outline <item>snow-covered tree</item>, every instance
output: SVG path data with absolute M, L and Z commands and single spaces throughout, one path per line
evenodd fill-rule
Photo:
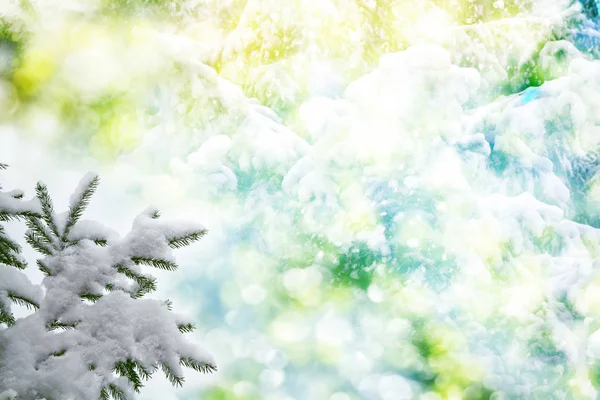
M 26 263 L 20 254 L 21 248 L 12 238 L 7 235 L 1 223 L 26 217 L 35 218 L 41 211 L 38 200 L 22 201 L 24 193 L 19 190 L 3 192 L 0 185 L 0 324 L 12 325 L 16 320 L 11 311 L 11 303 L 15 303 L 32 308 L 39 308 L 40 294 L 37 288 L 31 284 L 25 275 L 19 271 L 26 268 Z M 0 170 L 6 169 L 7 165 L 0 163 Z
M 56 214 L 45 184 L 38 183 L 36 190 L 41 209 L 38 215 L 33 208 L 25 215 L 29 229 L 26 233 L 26 241 L 44 257 L 37 262 L 39 268 L 46 276 L 42 282 L 45 292 L 42 298 L 25 303 L 39 305 L 37 311 L 0 332 L 0 391 L 19 399 L 130 399 L 159 367 L 174 386 L 184 382 L 182 366 L 202 372 L 214 371 L 216 367 L 212 358 L 186 341 L 182 335 L 195 329 L 192 324 L 171 312 L 171 302 L 140 298 L 156 289 L 156 279 L 142 270 L 141 265 L 172 271 L 177 268 L 171 249 L 184 247 L 200 239 L 207 231 L 202 225 L 188 222 L 169 223 L 159 220 L 159 211 L 150 207 L 135 219 L 130 233 L 123 238 L 96 222 L 80 219 L 99 182 L 97 175 L 87 174 L 70 199 L 69 211 Z M 11 210 L 9 201 L 4 201 L 4 208 Z M 17 301 L 26 296 L 18 294 Z M 13 244 L 12 253 L 18 249 Z

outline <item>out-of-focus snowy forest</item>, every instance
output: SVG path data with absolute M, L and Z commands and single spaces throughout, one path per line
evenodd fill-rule
M 600 3 L 587 0 L 4 0 L 0 1 L 0 161 L 10 163 L 9 184 L 31 193 L 38 178 L 69 191 L 83 171 L 98 170 L 105 179 L 90 212 L 125 231 L 129 222 L 121 221 L 147 203 L 200 220 L 211 232 L 201 243 L 182 252 L 181 271 L 158 279 L 159 286 L 198 327 L 194 337 L 215 356 L 220 371 L 212 376 L 186 375 L 186 385 L 179 390 L 154 380 L 141 394 L 144 399 L 268 400 L 449 399 L 595 399 L 600 385 L 600 183 L 595 177 L 600 161 Z M 69 192 L 57 190 L 54 196 L 68 198 Z

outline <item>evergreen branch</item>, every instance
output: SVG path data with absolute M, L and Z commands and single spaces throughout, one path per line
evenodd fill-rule
M 36 192 L 37 196 L 40 201 L 42 208 L 42 218 L 49 228 L 51 232 L 56 236 L 54 237 L 60 238 L 59 232 L 54 220 L 54 210 L 52 202 L 47 189 L 46 185 L 39 181 L 36 186 Z
M 48 245 L 43 239 L 42 237 L 32 230 L 28 230 L 25 234 L 25 239 L 28 244 L 35 250 L 40 253 L 47 256 L 51 256 L 53 254 L 52 250 Z
M 14 221 L 19 219 L 18 215 L 12 212 L 2 211 L 0 211 L 0 221 L 3 222 L 7 222 Z
M 12 266 L 18 269 L 23 270 L 27 267 L 27 264 L 19 259 L 16 255 L 8 253 L 0 253 L 0 263 L 7 265 Z
M 38 303 L 34 301 L 23 296 L 17 294 L 13 292 L 9 291 L 7 294 L 7 297 L 16 304 L 26 307 L 28 309 L 33 309 L 37 310 L 40 307 Z
M 120 286 L 115 285 L 111 283 L 109 283 L 105 285 L 105 289 L 109 292 L 120 290 L 127 293 L 129 292 L 128 289 L 124 288 Z
M 173 386 L 177 387 L 177 386 L 181 387 L 184 383 L 185 379 L 182 377 L 177 376 L 169 366 L 165 363 L 161 363 L 161 368 L 163 371 L 168 380 L 170 381 Z
M 107 245 L 107 240 L 105 239 L 92 239 L 93 242 L 97 245 L 101 247 L 106 247 Z
M 75 203 L 70 206 L 66 224 L 65 229 L 63 233 L 62 240 L 65 241 L 68 234 L 73 226 L 78 222 L 82 215 L 85 210 L 89 204 L 90 200 L 97 188 L 99 183 L 99 177 L 95 176 L 92 180 L 88 182 L 86 186 Z
M 163 303 L 165 307 L 166 307 L 168 311 L 172 311 L 172 308 L 173 304 L 171 300 L 167 299 L 163 302 Z
M 14 190 L 9 193 L 9 194 L 12 198 L 17 199 L 23 199 L 24 195 L 24 192 L 20 190 Z
M 9 166 L 8 164 L 0 163 L 0 170 L 6 170 Z
M 56 320 L 47 325 L 47 330 L 64 329 L 62 330 L 73 329 L 77 328 L 75 323 L 70 324 L 61 322 L 57 320 Z
M 20 253 L 21 249 L 21 247 L 15 242 L 6 236 L 2 235 L 4 232 L 3 228 L 0 225 L 0 250 L 3 252 L 9 252 L 11 251 L 15 253 Z
M 139 287 L 136 293 L 131 297 L 136 298 L 140 298 L 146 294 L 152 292 L 156 290 L 156 279 L 153 277 L 135 273 L 135 272 L 128 268 L 120 264 L 116 266 L 117 272 L 124 274 L 127 277 L 133 280 L 137 283 Z
M 52 274 L 49 268 L 46 265 L 45 266 L 41 260 L 37 260 L 36 262 L 38 266 L 38 269 L 42 272 L 47 276 L 51 276 Z
M 78 245 L 81 241 L 82 240 L 86 239 L 91 241 L 95 244 L 101 247 L 106 247 L 108 243 L 107 239 L 101 238 L 91 238 L 87 237 L 89 238 L 85 238 L 73 240 L 69 240 L 65 239 L 65 242 L 69 244 L 69 246 L 74 246 Z
M 51 233 L 39 217 L 26 218 L 26 225 L 29 229 L 35 233 L 46 243 L 53 247 L 52 231 Z
M 65 354 L 67 350 L 66 349 L 62 349 L 62 350 L 52 353 L 52 356 L 59 357 Z
M 179 324 L 177 325 L 178 329 L 181 333 L 189 333 L 194 331 L 195 327 L 192 323 L 185 323 L 183 324 Z
M 176 270 L 179 267 L 174 262 L 166 260 L 160 259 L 149 258 L 141 257 L 131 257 L 131 261 L 138 265 L 142 264 L 165 270 L 172 271 Z
M 9 326 L 13 325 L 15 323 L 15 319 L 13 315 L 11 314 L 9 310 L 4 309 L 4 308 L 0 302 L 0 323 L 4 323 Z
M 99 400 L 110 400 L 110 395 L 106 387 L 103 387 L 100 392 Z
M 125 393 L 121 390 L 115 385 L 114 384 L 110 384 L 109 386 L 109 390 L 112 397 L 116 400 L 127 400 Z
M 148 371 L 141 363 L 137 362 L 136 363 L 136 368 L 138 373 L 141 378 L 145 380 L 149 380 L 154 371 Z
M 17 211 L 0 211 L 0 221 L 5 222 L 15 221 L 20 219 L 23 218 L 30 218 L 39 217 L 37 216 L 39 215 L 34 212 L 27 210 L 21 210 Z
M 82 299 L 88 300 L 95 303 L 97 301 L 103 297 L 103 295 L 89 292 L 86 292 L 79 295 Z
M 150 218 L 155 219 L 161 218 L 160 217 L 161 215 L 159 210 L 154 210 L 150 216 Z
M 200 240 L 204 236 L 205 236 L 208 231 L 206 229 L 202 229 L 183 236 L 175 237 L 169 239 L 168 243 L 170 247 L 175 249 L 184 247 L 189 245 L 196 241 Z
M 127 397 L 126 397 L 124 392 L 120 390 L 117 386 L 113 384 L 109 384 L 109 385 L 102 388 L 100 392 L 99 400 L 110 400 L 111 398 L 115 400 L 127 400 Z
M 190 357 L 182 357 L 180 360 L 180 365 L 193 369 L 198 372 L 207 373 L 217 372 L 217 368 L 215 365 L 208 363 L 198 361 Z
M 142 382 L 140 377 L 136 371 L 136 362 L 130 359 L 125 360 L 127 361 L 116 361 L 113 367 L 113 371 L 119 375 L 128 379 L 132 385 L 135 392 L 138 393 L 143 386 Z

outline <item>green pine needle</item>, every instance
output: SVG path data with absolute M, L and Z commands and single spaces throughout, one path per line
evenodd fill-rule
M 65 349 L 52 353 L 52 356 L 59 357 L 65 354 L 67 350 Z
M 7 294 L 7 297 L 16 304 L 26 307 L 28 309 L 35 309 L 35 310 L 39 309 L 39 304 L 36 302 L 23 296 L 17 294 L 13 292 L 9 291 Z
M 138 289 L 136 293 L 131 297 L 136 298 L 141 298 L 146 294 L 152 292 L 156 290 L 156 280 L 154 277 L 136 273 L 130 269 L 122 265 L 117 265 L 116 269 L 120 273 L 133 280 L 138 284 Z
M 80 298 L 90 301 L 95 303 L 97 301 L 103 297 L 104 296 L 100 294 L 90 293 L 92 292 L 88 292 L 80 294 Z
M 0 263 L 7 265 L 12 266 L 18 269 L 23 270 L 27 267 L 27 264 L 20 259 L 14 254 L 8 252 L 6 253 L 0 253 Z
M 216 372 L 217 368 L 215 365 L 197 361 L 190 357 L 182 357 L 180 360 L 180 364 L 185 367 L 193 369 L 199 372 L 205 373 L 209 373 Z
M 106 247 L 107 245 L 107 240 L 105 239 L 92 239 L 95 244 L 101 247 Z
M 71 228 L 78 222 L 82 215 L 85 210 L 89 204 L 90 200 L 97 188 L 99 183 L 99 177 L 95 176 L 88 184 L 82 192 L 80 196 L 72 207 L 70 207 L 65 228 L 62 239 L 66 242 L 66 237 L 70 231 Z
M 15 190 L 10 193 L 10 196 L 16 199 L 23 199 L 24 195 L 24 192 L 20 190 Z
M 141 378 L 145 380 L 149 380 L 154 372 L 154 370 L 147 370 L 141 363 L 137 362 L 136 363 L 136 368 L 138 373 Z
M 142 264 L 165 270 L 172 271 L 176 270 L 179 267 L 174 262 L 166 260 L 160 259 L 156 259 L 141 257 L 131 257 L 131 261 L 132 261 L 136 264 Z
M 138 393 L 143 386 L 142 382 L 140 377 L 136 371 L 136 367 L 137 363 L 129 358 L 128 360 L 124 361 L 118 361 L 114 364 L 113 368 L 113 372 L 115 372 L 119 375 L 128 379 L 132 385 L 135 392 Z
M 15 323 L 15 319 L 13 315 L 11 314 L 9 310 L 4 309 L 4 308 L 0 302 L 0 324 L 4 323 L 9 326 L 13 325 Z
M 52 248 L 46 243 L 42 237 L 32 230 L 28 230 L 25 234 L 25 238 L 27 243 L 35 250 L 40 253 L 47 256 L 51 256 L 53 253 Z
M 189 333 L 194 331 L 195 327 L 192 323 L 186 323 L 184 324 L 180 324 L 179 323 L 178 328 L 181 333 Z
M 52 274 L 49 268 L 46 265 L 45 266 L 41 260 L 37 260 L 36 262 L 38 266 L 38 269 L 42 272 L 47 276 L 51 276 Z
M 57 320 L 56 320 L 47 325 L 47 329 L 50 330 L 61 329 L 65 330 L 70 329 L 74 329 L 76 328 L 76 324 L 70 324 L 61 322 Z
M 101 390 L 99 398 L 99 400 L 110 400 L 110 395 L 108 389 L 105 387 L 104 386 Z
M 32 231 L 45 243 L 53 247 L 53 242 L 52 234 L 44 224 L 42 220 L 38 217 L 27 217 L 26 220 L 26 226 Z
M 39 217 L 36 213 L 26 210 L 23 211 L 11 212 L 4 211 L 0 211 L 0 221 L 3 222 L 7 222 L 14 221 L 18 220 L 22 218 L 30 218 Z
M 21 247 L 16 243 L 7 237 L 5 236 L 0 236 L 0 249 L 4 252 L 9 252 L 20 253 L 21 249 Z M 1 233 L 5 232 L 0 227 L 0 233 Z
M 124 392 L 119 389 L 116 385 L 112 384 L 108 385 L 108 390 L 113 399 L 118 400 L 127 400 L 127 399 Z
M 196 241 L 200 240 L 204 236 L 205 236 L 208 231 L 205 229 L 201 229 L 203 230 L 196 231 L 186 235 L 169 239 L 169 246 L 175 249 L 184 247 L 189 245 Z
M 177 387 L 177 386 L 181 387 L 184 383 L 185 379 L 182 377 L 177 376 L 173 371 L 166 363 L 162 363 L 161 368 L 163 371 L 168 380 L 170 381 L 173 386 Z
M 52 233 L 58 238 L 60 235 L 57 227 L 54 220 L 54 210 L 52 202 L 47 189 L 46 185 L 39 181 L 36 186 L 36 192 L 37 196 L 41 203 L 42 209 L 42 218 L 49 228 Z

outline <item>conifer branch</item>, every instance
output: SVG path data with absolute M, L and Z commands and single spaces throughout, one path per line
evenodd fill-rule
M 135 392 L 138 393 L 143 386 L 142 380 L 136 371 L 136 364 L 133 360 L 129 359 L 124 361 L 118 361 L 114 364 L 113 371 L 119 375 L 128 379 L 132 385 Z
M 108 245 L 108 241 L 106 239 L 102 238 L 96 238 L 88 237 L 86 238 L 79 239 L 73 240 L 65 240 L 66 244 L 67 242 L 69 246 L 75 246 L 81 242 L 81 240 L 86 239 L 91 241 L 95 244 L 101 247 L 105 247 Z
M 136 365 L 137 371 L 141 378 L 142 378 L 145 380 L 149 380 L 151 377 L 154 371 L 148 371 L 141 363 L 137 362 L 136 361 Z
M 146 294 L 152 292 L 156 290 L 156 279 L 153 277 L 135 273 L 135 272 L 128 268 L 124 266 L 119 264 L 116 268 L 118 272 L 123 274 L 127 277 L 135 281 L 139 285 L 137 292 L 131 297 L 136 298 L 140 298 Z
M 21 247 L 16 243 L 4 235 L 4 230 L 2 226 L 0 226 L 0 249 L 4 252 L 11 252 L 18 253 L 21 251 Z
M 16 189 L 4 194 L 16 199 L 21 199 L 24 197 L 24 193 L 22 190 Z
M 0 170 L 6 170 L 9 166 L 8 164 L 0 163 Z
M 95 303 L 97 301 L 103 297 L 103 295 L 101 294 L 97 294 L 89 292 L 86 292 L 79 295 L 80 297 L 81 298 Z
M 34 301 L 23 296 L 17 294 L 13 292 L 9 291 L 7 294 L 7 297 L 16 304 L 26 307 L 28 309 L 33 309 L 37 310 L 40 307 L 38 303 Z
M 42 237 L 32 230 L 28 230 L 25 234 L 25 238 L 27 243 L 34 249 L 38 252 L 46 256 L 50 256 L 54 253 L 48 243 L 44 241 L 43 237 Z
M 70 329 L 75 329 L 77 324 L 73 323 L 64 323 L 57 320 L 56 320 L 47 325 L 47 329 L 50 330 L 61 329 L 65 330 Z
M 52 353 L 52 356 L 59 357 L 65 354 L 67 350 L 66 349 L 62 349 L 62 350 Z
M 198 361 L 190 357 L 183 357 L 179 359 L 181 365 L 195 370 L 196 371 L 204 373 L 211 373 L 217 371 L 217 367 L 215 365 Z
M 194 331 L 195 327 L 192 323 L 184 323 L 182 324 L 178 324 L 177 326 L 180 332 L 183 333 L 189 333 Z
M 42 272 L 47 276 L 51 276 L 52 274 L 49 268 L 46 265 L 45 266 L 41 260 L 37 260 L 36 262 L 38 266 L 38 269 Z
M 15 319 L 13 315 L 8 311 L 10 310 L 6 310 L 0 302 L 0 323 L 4 323 L 9 326 L 13 325 L 15 323 Z
M 6 253 L 0 253 L 0 263 L 2 263 L 6 265 L 12 266 L 18 269 L 23 270 L 27 267 L 27 264 L 20 259 L 14 254 Z
M 115 400 L 127 400 L 127 399 L 124 392 L 120 390 L 117 386 L 113 384 L 109 384 L 109 385 L 102 388 L 100 393 L 99 400 L 110 400 L 111 398 Z
M 168 242 L 170 247 L 175 249 L 184 247 L 189 245 L 196 241 L 200 240 L 204 236 L 205 236 L 208 231 L 206 229 L 202 229 L 188 234 L 183 236 L 176 237 L 170 238 Z
M 100 392 L 99 400 L 110 400 L 110 395 L 107 388 L 103 386 Z
M 165 270 L 169 271 L 173 271 L 178 268 L 177 264 L 171 261 L 160 259 L 149 258 L 141 257 L 131 257 L 131 261 L 138 265 L 141 264 L 151 266 L 156 268 Z
M 89 181 L 79 196 L 69 209 L 69 213 L 68 214 L 64 232 L 63 233 L 62 240 L 65 241 L 68 234 L 73 226 L 78 222 L 89 203 L 98 186 L 99 182 L 99 177 L 95 176 L 92 180 Z
M 102 239 L 98 238 L 99 239 L 91 239 L 95 244 L 101 247 L 106 247 L 108 243 L 106 239 Z
M 34 212 L 27 210 L 20 210 L 18 211 L 12 212 L 4 211 L 0 211 L 0 221 L 3 222 L 7 222 L 14 221 L 18 220 L 22 218 L 32 218 L 39 217 L 39 215 Z
M 46 185 L 39 181 L 36 186 L 36 192 L 37 196 L 40 201 L 42 208 L 42 218 L 56 238 L 60 238 L 61 234 L 60 236 L 58 229 L 54 220 L 54 210 L 52 202 L 47 189 Z
M 184 383 L 185 379 L 182 377 L 177 376 L 169 366 L 165 363 L 161 363 L 161 368 L 163 371 L 166 377 L 171 383 L 173 386 L 177 387 L 177 386 L 181 387 Z
M 46 243 L 54 247 L 53 243 L 54 243 L 52 236 L 52 232 L 50 232 L 48 228 L 43 224 L 42 220 L 38 217 L 30 217 L 26 219 L 26 226 L 37 235 Z

